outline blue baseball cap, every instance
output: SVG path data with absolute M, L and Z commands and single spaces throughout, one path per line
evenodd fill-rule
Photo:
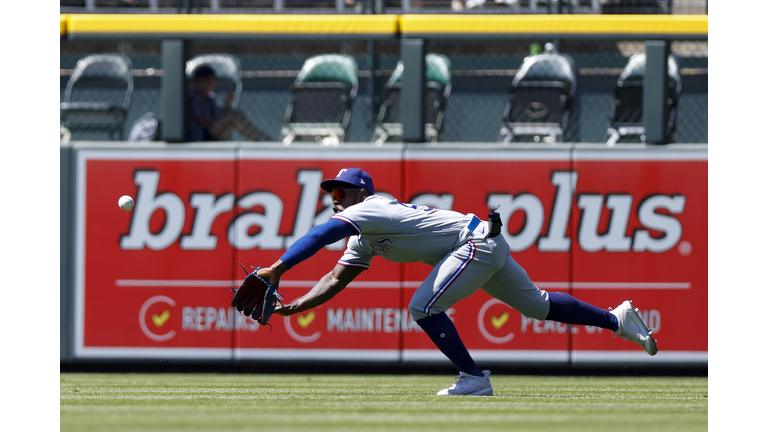
M 375 193 L 374 185 L 371 176 L 361 169 L 355 168 L 345 168 L 340 170 L 336 177 L 332 179 L 326 179 L 321 182 L 321 188 L 326 191 L 330 192 L 337 188 L 362 188 L 366 190 L 372 195 Z

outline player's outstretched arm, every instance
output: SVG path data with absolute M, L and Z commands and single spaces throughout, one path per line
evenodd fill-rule
M 349 267 L 337 264 L 333 270 L 322 278 L 308 293 L 289 304 L 285 305 L 278 304 L 275 313 L 281 315 L 286 316 L 305 311 L 321 305 L 328 301 L 341 291 L 361 273 L 366 269 L 362 267 Z

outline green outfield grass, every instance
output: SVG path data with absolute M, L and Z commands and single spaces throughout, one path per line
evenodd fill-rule
M 491 375 L 495 395 L 488 397 L 438 397 L 434 394 L 454 381 L 452 376 L 432 375 L 174 374 L 146 374 L 60 373 L 60 431 L 67 431 L 340 431 L 560 431 L 611 432 L 706 431 L 708 422 L 708 379 L 704 377 L 620 377 Z

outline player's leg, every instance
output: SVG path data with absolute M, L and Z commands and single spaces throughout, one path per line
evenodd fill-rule
M 452 305 L 477 291 L 479 284 L 469 285 L 462 283 L 466 277 L 465 273 L 472 265 L 472 260 L 477 252 L 474 244 L 470 242 L 457 249 L 442 260 L 422 283 L 413 296 L 409 305 L 410 312 L 416 322 L 425 332 L 442 353 L 452 362 L 459 372 L 463 372 L 475 376 L 483 376 L 482 372 L 477 366 L 462 341 L 455 326 L 449 317 L 445 313 Z
M 489 245 L 484 242 L 469 242 L 455 250 L 440 262 L 421 285 L 412 298 L 409 307 L 411 313 L 415 320 L 440 350 L 452 362 L 459 372 L 459 380 L 451 387 L 437 394 L 493 394 L 488 377 L 489 371 L 480 371 L 462 341 L 454 324 L 445 312 L 455 303 L 471 295 L 500 267 L 501 263 L 495 258 Z
M 608 310 L 599 308 L 579 300 L 568 294 L 541 290 L 534 285 L 525 271 L 511 256 L 507 256 L 505 264 L 482 288 L 487 293 L 512 307 L 527 317 L 543 320 L 550 320 L 568 324 L 597 326 L 615 331 L 618 326 L 616 319 Z
M 602 309 L 577 299 L 569 294 L 557 292 L 549 292 L 550 304 L 550 309 L 546 319 L 563 323 L 575 325 L 588 325 L 595 326 L 615 331 L 619 328 L 617 318 L 606 309 Z
M 626 301 L 614 310 L 600 308 L 585 302 L 565 293 L 543 291 L 536 287 L 522 268 L 511 256 L 507 256 L 504 266 L 482 288 L 487 293 L 512 307 L 527 317 L 543 320 L 549 320 L 574 325 L 586 325 L 595 326 L 611 330 L 612 332 L 638 344 L 653 356 L 656 352 L 656 344 L 648 329 L 629 301 Z M 498 243 L 505 243 L 502 238 Z
M 536 287 L 522 267 L 507 253 L 502 269 L 497 272 L 482 286 L 482 290 L 518 311 L 524 316 L 540 320 L 545 320 L 550 309 L 550 294 Z
M 550 301 L 550 311 L 545 319 L 569 324 L 582 325 L 590 325 L 608 329 L 625 339 L 636 343 L 645 349 L 647 353 L 654 356 L 657 352 L 656 342 L 648 328 L 630 301 L 625 301 L 615 309 L 602 309 L 577 299 L 568 294 L 554 292 L 549 293 Z

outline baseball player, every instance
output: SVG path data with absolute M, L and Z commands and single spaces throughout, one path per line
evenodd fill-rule
M 409 304 L 409 310 L 416 322 L 459 371 L 456 382 L 436 395 L 489 395 L 493 393 L 488 370 L 480 370 L 465 347 L 452 321 L 445 313 L 454 304 L 481 289 L 528 317 L 576 325 L 590 325 L 608 329 L 615 334 L 640 345 L 652 356 L 657 353 L 656 342 L 642 319 L 629 301 L 624 301 L 615 309 L 602 309 L 583 302 L 567 294 L 540 290 L 511 256 L 509 247 L 503 236 L 497 235 L 500 228 L 471 214 L 411 205 L 376 195 L 372 178 L 361 169 L 347 168 L 341 170 L 335 178 L 322 181 L 321 187 L 331 194 L 335 214 L 326 223 L 316 226 L 290 247 L 282 257 L 270 267 L 259 270 L 257 274 L 274 286 L 285 272 L 307 259 L 325 246 L 349 236 L 347 248 L 332 271 L 326 275 L 305 295 L 286 305 L 277 305 L 275 313 L 286 316 L 305 311 L 326 303 L 369 267 L 375 255 L 397 263 L 423 262 L 434 268 L 415 292 Z

